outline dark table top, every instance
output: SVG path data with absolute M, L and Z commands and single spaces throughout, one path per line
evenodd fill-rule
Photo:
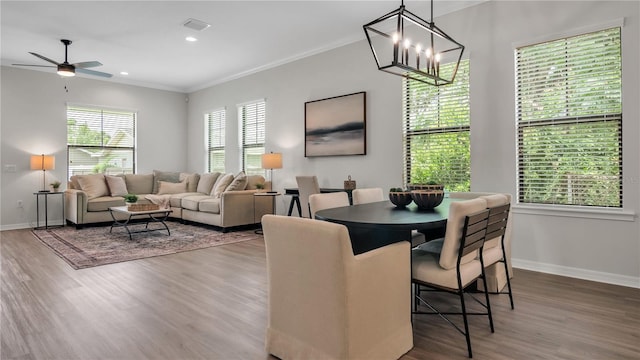
M 398 208 L 389 201 L 377 202 L 365 204 L 321 210 L 315 213 L 316 219 L 323 220 L 350 226 L 378 229 L 399 230 L 425 230 L 437 228 L 441 228 L 446 225 L 449 209 L 449 204 L 457 199 L 445 198 L 439 206 L 432 210 L 418 210 L 417 206 L 413 203 L 405 208 Z

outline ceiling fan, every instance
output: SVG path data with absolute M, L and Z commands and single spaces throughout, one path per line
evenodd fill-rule
M 64 62 L 60 63 L 57 62 L 39 54 L 32 52 L 29 53 L 43 60 L 56 65 L 57 66 L 45 65 L 13 64 L 12 65 L 20 66 L 43 67 L 57 67 L 57 73 L 62 76 L 68 77 L 75 76 L 76 72 L 84 74 L 110 78 L 113 74 L 86 69 L 93 67 L 101 66 L 102 63 L 95 61 L 82 62 L 70 64 L 67 59 L 67 50 L 72 41 L 64 39 L 59 40 L 65 45 L 65 58 Z

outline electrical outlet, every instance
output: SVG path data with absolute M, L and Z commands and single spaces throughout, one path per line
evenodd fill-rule
M 22 208 L 23 206 L 23 202 L 22 200 L 18 200 L 17 203 L 17 208 Z

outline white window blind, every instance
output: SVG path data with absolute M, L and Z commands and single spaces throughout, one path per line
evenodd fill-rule
M 207 166 L 208 172 L 225 172 L 225 138 L 226 116 L 226 110 L 223 108 L 205 114 L 205 119 L 208 137 L 207 138 Z
M 249 103 L 238 106 L 238 114 L 241 126 L 242 162 L 243 171 L 248 175 L 265 175 L 265 170 L 261 168 L 261 155 L 265 153 L 265 137 L 266 115 L 266 103 L 263 99 L 258 101 Z
M 404 181 L 408 184 L 414 184 L 434 182 L 445 185 L 447 191 L 470 191 L 470 136 L 469 83 L 469 60 L 462 60 L 453 84 L 437 87 L 412 80 L 403 80 L 403 113 L 404 123 L 403 134 L 404 156 Z M 452 71 L 455 63 L 441 65 L 442 72 Z
M 68 176 L 95 173 L 118 174 L 135 172 L 136 112 L 77 106 L 67 106 Z
M 518 185 L 519 203 L 532 203 L 611 207 L 622 207 L 622 155 L 621 36 L 620 27 L 608 29 L 519 48 L 515 50 L 516 63 L 518 154 Z

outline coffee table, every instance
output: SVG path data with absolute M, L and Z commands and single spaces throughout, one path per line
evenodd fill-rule
M 110 207 L 109 211 L 114 222 L 112 224 L 109 232 L 111 233 L 114 227 L 123 227 L 127 230 L 130 240 L 132 240 L 132 234 L 137 233 L 166 230 L 169 237 L 170 235 L 170 230 L 165 222 L 172 210 L 170 209 L 163 209 L 140 211 L 129 211 L 127 206 L 119 206 L 117 207 Z M 136 217 L 145 217 L 146 222 L 134 223 L 137 225 L 145 224 L 144 229 L 132 231 L 129 227 L 131 220 Z M 149 228 L 149 223 L 153 222 L 161 224 L 164 228 L 159 228 L 153 229 Z M 121 213 L 127 215 L 126 220 L 118 220 L 113 213 Z

